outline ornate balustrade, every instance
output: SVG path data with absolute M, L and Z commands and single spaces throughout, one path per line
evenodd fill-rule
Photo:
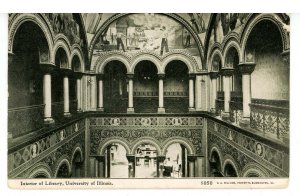
M 242 92 L 232 91 L 230 94 L 231 98 L 230 105 L 230 121 L 234 123 L 238 124 L 238 123 L 243 116 L 243 96 Z
M 37 105 L 22 107 L 10 109 L 8 111 L 8 130 L 10 134 L 12 134 L 13 139 L 14 138 L 42 128 L 44 124 L 44 114 L 43 116 L 44 110 L 44 106 L 43 104 L 41 105 Z
M 289 137 L 289 109 L 288 105 L 289 105 L 287 101 L 276 101 L 270 100 L 272 101 L 264 100 L 252 100 L 252 103 L 250 105 L 251 110 L 250 117 L 250 127 L 257 130 L 262 132 L 268 136 L 272 137 L 277 139 L 284 140 Z

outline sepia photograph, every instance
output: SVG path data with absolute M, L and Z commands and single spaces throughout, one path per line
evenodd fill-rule
M 283 13 L 10 13 L 8 17 L 8 102 L 7 175 L 9 187 L 18 189 L 51 188 L 71 188 L 76 185 L 85 188 L 202 188 L 231 188 L 235 187 L 282 188 L 288 187 L 290 168 L 290 15 Z

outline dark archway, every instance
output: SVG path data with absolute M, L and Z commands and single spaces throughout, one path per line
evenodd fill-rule
M 104 88 L 103 92 L 104 96 L 104 111 L 108 113 L 126 113 L 127 111 L 128 99 L 128 88 L 127 75 L 126 77 L 127 72 L 126 67 L 122 62 L 118 61 L 110 61 L 112 62 L 108 62 L 104 69 L 104 77 L 103 82 Z
M 228 163 L 227 163 L 224 168 L 224 177 L 238 177 L 237 174 L 236 170 L 235 169 L 232 164 Z
M 41 28 L 36 23 L 27 21 L 21 24 L 17 30 L 13 42 L 14 55 L 12 56 L 13 60 L 9 62 L 8 69 L 8 123 L 9 137 L 15 137 L 40 129 L 43 125 L 43 113 L 44 109 L 43 100 L 43 73 L 40 68 L 40 63 L 42 62 L 49 61 L 49 48 L 47 40 Z
M 155 113 L 157 112 L 158 104 L 158 77 L 157 72 L 158 74 L 157 68 L 154 63 L 150 61 L 144 60 L 145 61 L 140 61 L 136 66 L 134 72 L 133 87 L 134 95 L 133 93 L 134 99 L 134 108 L 136 113 Z
M 245 62 L 256 63 L 255 69 L 251 75 L 251 90 L 252 98 L 258 99 L 289 100 L 289 67 L 284 64 L 281 54 L 283 50 L 283 46 L 282 39 L 280 31 L 274 22 L 267 20 L 262 20 L 254 26 L 247 40 L 245 52 Z
M 165 71 L 164 90 L 164 101 L 165 109 L 167 113 L 179 113 L 188 112 L 189 102 L 188 95 L 189 97 L 189 83 L 188 68 L 187 66 L 184 62 L 177 60 L 173 61 L 171 61 L 166 67 Z
M 211 155 L 210 162 L 209 161 L 210 165 L 210 176 L 215 177 L 221 177 L 224 175 L 220 172 L 222 171 L 221 167 L 221 163 L 219 155 L 216 151 L 213 151 Z
M 57 172 L 56 178 L 57 177 L 58 178 L 69 178 L 70 174 L 69 173 L 69 165 L 68 167 L 67 163 L 62 163 L 59 168 Z
M 80 178 L 84 176 L 84 169 L 83 171 L 84 167 L 83 162 L 81 155 L 82 154 L 78 151 L 76 151 L 76 153 L 74 155 L 72 162 L 72 168 L 71 173 L 72 171 L 71 176 L 73 178 Z

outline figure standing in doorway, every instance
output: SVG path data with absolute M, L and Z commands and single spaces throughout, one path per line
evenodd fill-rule
M 118 32 L 116 37 L 117 45 L 117 49 L 118 51 L 121 44 L 121 46 L 123 51 L 126 52 L 125 49 L 122 39 L 122 37 L 126 37 L 125 38 L 127 37 L 123 34 L 124 33 Z
M 168 42 L 167 40 L 168 34 L 165 26 L 163 26 L 161 30 L 162 30 L 162 35 L 161 50 L 160 54 L 162 57 L 163 53 L 164 47 L 167 53 L 168 52 L 169 52 L 168 46 Z

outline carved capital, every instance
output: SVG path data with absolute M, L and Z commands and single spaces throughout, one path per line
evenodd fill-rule
M 219 72 L 213 71 L 214 72 L 210 72 L 209 74 L 211 78 L 211 79 L 215 79 L 219 76 Z
M 165 76 L 165 74 L 158 74 L 158 79 L 160 80 L 164 80 Z
M 83 75 L 83 73 L 79 72 L 73 72 L 73 76 L 78 79 L 81 79 Z
M 8 64 L 10 65 L 13 61 L 15 54 L 10 52 L 8 54 Z
M 104 76 L 104 74 L 97 74 L 97 76 L 96 76 L 98 81 L 101 80 L 103 80 Z
M 43 73 L 50 73 L 57 69 L 58 69 L 54 64 L 46 63 L 41 63 L 39 67 Z
M 239 68 L 241 73 L 244 74 L 250 74 L 254 71 L 256 64 L 254 63 L 242 63 L 244 64 L 239 64 Z
M 135 160 L 135 155 L 126 155 L 128 162 L 134 162 Z
M 133 79 L 134 78 L 134 74 L 127 74 L 127 78 L 129 79 Z
M 288 50 L 286 51 L 285 51 L 281 53 L 283 61 L 285 64 L 285 65 L 289 66 L 290 64 L 290 51 Z
M 160 162 L 164 162 L 164 161 L 166 157 L 167 156 L 162 156 L 164 155 L 160 156 L 157 156 L 157 161 Z
M 189 75 L 189 79 L 195 79 L 196 75 L 194 73 L 190 73 Z
M 64 76 L 69 76 L 73 74 L 73 71 L 70 69 L 65 68 L 61 68 L 61 72 L 62 72 Z
M 193 155 L 189 155 L 188 154 L 187 159 L 189 162 L 193 162 L 196 161 L 197 157 L 198 156 Z
M 233 68 L 225 67 L 227 68 L 222 68 L 221 71 L 221 75 L 224 76 L 232 76 L 234 71 L 234 69 Z

